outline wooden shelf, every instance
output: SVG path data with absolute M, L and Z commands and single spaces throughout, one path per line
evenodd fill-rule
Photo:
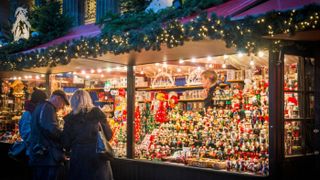
M 178 101 L 180 102 L 189 102 L 200 101 L 204 101 L 204 98 L 199 98 L 195 99 L 182 99 Z
M 226 82 L 235 83 L 244 83 L 244 80 L 229 80 Z
M 135 102 L 142 103 L 151 103 L 151 100 L 146 100 L 142 101 L 137 101 Z
M 108 101 L 96 101 L 94 102 L 105 103 L 113 103 L 115 101 L 113 100 L 108 100 L 110 101 L 106 100 Z
M 173 87 L 168 87 L 152 88 L 137 88 L 137 90 L 142 91 L 151 91 L 166 90 L 182 90 L 197 89 L 203 89 L 203 87 L 201 86 L 175 86 Z

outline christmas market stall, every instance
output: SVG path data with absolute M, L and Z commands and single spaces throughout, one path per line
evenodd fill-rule
M 104 20 L 101 33 L 74 40 L 70 42 L 65 41 L 42 49 L 35 48 L 24 52 L 6 55 L 4 60 L 0 62 L 2 70 L 17 70 L 43 74 L 45 77 L 47 90 L 58 88 L 62 89 L 70 95 L 79 88 L 89 91 L 94 104 L 100 107 L 106 114 L 113 131 L 113 138 L 111 142 L 117 158 L 111 162 L 115 179 L 260 179 L 284 178 L 298 176 L 303 171 L 319 177 L 315 170 L 319 168 L 320 84 L 318 76 L 320 71 L 319 48 L 319 14 L 320 6 L 313 1 L 294 3 L 275 1 L 251 1 L 235 0 L 212 5 L 201 9 L 202 4 L 195 4 L 198 10 L 190 8 L 187 3 L 173 7 L 157 12 L 148 12 L 114 15 Z M 212 108 L 206 108 L 205 101 L 208 94 L 204 93 L 203 73 L 209 70 L 217 73 L 217 82 L 211 98 Z M 14 84 L 19 76 L 15 75 L 6 81 Z M 149 7 L 157 11 L 159 7 L 152 1 Z

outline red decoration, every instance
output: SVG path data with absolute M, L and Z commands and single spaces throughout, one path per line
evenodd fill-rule
M 167 113 L 164 107 L 164 102 L 162 101 L 160 101 L 160 104 L 158 109 L 156 113 L 156 117 L 155 118 L 157 122 L 161 123 L 166 122 L 168 121 L 167 117 Z
M 141 126 L 140 125 L 141 120 L 139 106 L 137 106 L 135 112 L 135 119 L 134 128 L 134 132 L 135 142 L 138 142 L 140 139 Z
M 117 91 L 119 91 L 119 96 L 125 97 L 126 93 L 125 89 L 121 88 Z
M 169 100 L 169 106 L 170 108 L 174 108 L 176 105 L 177 103 L 178 105 L 178 97 L 176 96 L 171 96 Z

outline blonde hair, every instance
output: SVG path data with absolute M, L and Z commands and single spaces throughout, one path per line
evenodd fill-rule
M 71 106 L 73 114 L 77 114 L 81 112 L 87 112 L 91 111 L 91 110 L 94 106 L 92 102 L 92 100 L 88 92 L 84 90 L 77 90 L 72 96 L 70 102 L 71 100 Z
M 209 79 L 211 83 L 215 83 L 216 82 L 218 78 L 217 73 L 213 70 L 206 70 L 202 72 L 201 75 L 202 76 L 206 79 Z

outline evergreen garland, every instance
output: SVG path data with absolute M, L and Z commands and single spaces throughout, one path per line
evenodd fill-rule
M 262 36 L 272 36 L 278 34 L 288 34 L 292 35 L 296 32 L 310 30 L 320 30 L 319 19 L 320 6 L 312 4 L 298 10 L 292 10 L 284 12 L 278 12 L 274 11 L 258 17 L 248 17 L 244 19 L 232 22 L 229 18 L 217 17 L 214 13 L 209 19 L 206 13 L 202 13 L 195 19 L 188 23 L 183 24 L 177 20 L 169 21 L 165 23 L 157 21 L 151 23 L 139 29 L 120 31 L 109 31 L 101 36 L 90 38 L 84 38 L 70 42 L 51 47 L 44 50 L 32 52 L 27 54 L 0 55 L 0 66 L 1 70 L 20 70 L 25 68 L 51 66 L 55 66 L 59 64 L 68 64 L 71 58 L 84 57 L 96 57 L 108 53 L 118 54 L 127 53 L 131 51 L 152 50 L 160 50 L 161 44 L 165 44 L 170 48 L 183 45 L 185 41 L 196 41 L 206 39 L 221 39 L 225 41 L 228 47 L 235 47 L 243 52 L 253 52 L 267 48 L 272 51 L 277 51 L 284 42 L 277 40 L 267 40 L 262 38 Z

